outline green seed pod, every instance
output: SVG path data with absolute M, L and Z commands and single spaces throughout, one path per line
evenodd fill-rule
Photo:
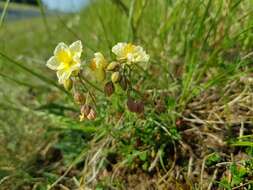
M 107 66 L 106 70 L 109 71 L 113 71 L 117 70 L 117 69 L 119 66 L 120 65 L 119 62 L 114 62 L 116 61 L 112 62 Z
M 118 82 L 120 79 L 120 73 L 119 72 L 115 72 L 113 73 L 112 73 L 111 77 L 111 81 L 114 83 Z
M 63 84 L 64 88 L 68 91 L 70 91 L 72 89 L 73 85 L 73 81 L 70 79 L 66 80 L 65 80 Z

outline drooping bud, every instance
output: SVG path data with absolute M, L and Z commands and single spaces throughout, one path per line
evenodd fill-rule
M 127 102 L 127 106 L 130 112 L 135 112 L 137 109 L 136 103 L 135 102 L 132 98 L 128 98 Z
M 66 90 L 69 91 L 72 89 L 73 85 L 73 81 L 70 79 L 68 79 L 64 81 L 63 85 Z
M 95 110 L 88 105 L 83 105 L 81 108 L 80 113 L 81 111 L 80 117 L 80 121 L 82 121 L 86 119 L 91 120 L 95 120 L 96 118 L 96 114 Z
M 86 118 L 87 116 L 90 112 L 91 108 L 89 105 L 84 105 L 82 106 L 81 107 L 80 111 L 82 116 L 83 114 Z
M 120 73 L 119 72 L 115 72 L 113 73 L 112 73 L 111 77 L 111 81 L 114 83 L 118 82 L 120 79 Z
M 72 76 L 78 76 L 78 75 L 80 71 L 81 70 L 76 70 L 72 72 Z
M 95 110 L 91 108 L 89 114 L 87 115 L 87 119 L 90 120 L 95 120 L 96 118 L 96 114 Z
M 82 94 L 78 92 L 75 92 L 74 95 L 74 99 L 75 103 L 79 104 L 80 105 L 84 104 L 86 100 L 85 96 Z
M 104 87 L 104 91 L 107 96 L 111 96 L 114 92 L 115 89 L 114 86 L 113 82 L 109 81 L 111 82 L 107 82 Z
M 129 98 L 128 97 L 127 106 L 130 112 L 141 113 L 145 112 L 144 111 L 144 103 L 141 101 L 135 101 L 131 98 Z
M 144 103 L 142 101 L 138 101 L 137 103 L 136 101 L 137 107 L 136 113 L 143 113 L 144 111 Z
M 119 62 L 114 61 L 112 62 L 107 66 L 106 70 L 109 71 L 115 71 L 119 66 Z

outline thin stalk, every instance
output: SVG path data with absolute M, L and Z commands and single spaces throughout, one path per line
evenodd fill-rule
M 65 89 L 55 83 L 56 82 L 36 72 L 24 65 L 19 63 L 19 62 L 16 61 L 4 54 L 5 53 L 0 52 L 0 57 L 4 58 L 5 60 L 10 61 L 8 62 L 31 74 L 42 81 L 55 87 L 63 91 L 67 94 L 69 94 Z
M 11 77 L 0 72 L 0 77 L 3 77 L 1 78 L 6 79 L 15 83 L 19 85 L 25 86 L 31 88 L 39 88 L 36 86 L 32 85 L 32 84 L 17 80 L 17 79 Z
M 122 11 L 123 9 L 123 11 L 127 17 L 129 13 L 128 7 L 120 0 L 112 0 L 113 3 L 117 5 L 115 6 L 118 6 Z
M 79 34 L 76 33 L 72 28 L 68 27 L 62 18 L 57 14 L 57 17 L 60 22 L 65 29 L 66 27 L 66 30 L 70 33 L 76 38 L 82 41 L 82 42 L 84 41 Z M 87 43 L 87 41 L 84 43 L 86 44 L 85 47 L 86 47 L 93 52 L 96 52 L 96 50 Z
M 37 0 L 37 2 L 39 6 L 39 7 L 42 17 L 44 24 L 45 27 L 47 32 L 48 32 L 49 38 L 51 35 L 50 29 L 46 18 L 46 16 L 45 11 L 42 3 L 41 0 Z
M 112 52 L 110 51 L 112 46 L 111 42 L 110 41 L 109 36 L 107 31 L 106 26 L 102 17 L 99 12 L 99 10 L 97 10 L 96 13 L 100 23 L 103 31 L 104 33 L 105 39 L 108 47 L 108 51 L 109 49 L 110 53 Z
M 103 93 L 105 92 L 98 87 L 92 83 L 87 79 L 83 76 L 79 76 L 79 77 L 81 80 L 82 81 L 83 80 L 88 84 L 98 91 L 102 93 Z
M 128 41 L 133 41 L 135 37 L 135 30 L 133 22 L 134 10 L 135 12 L 134 8 L 135 9 L 136 0 L 132 0 L 131 3 L 128 16 Z
M 7 0 L 5 3 L 4 7 L 0 20 L 0 28 L 1 28 L 4 21 L 4 20 L 7 10 L 10 0 Z
M 80 81 L 83 86 L 88 93 L 92 100 L 95 106 L 96 107 L 97 107 L 96 103 L 95 96 L 94 94 L 90 92 L 86 86 L 86 85 L 81 77 L 79 76 Z

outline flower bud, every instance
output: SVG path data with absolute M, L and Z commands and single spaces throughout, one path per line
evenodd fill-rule
M 135 101 L 131 98 L 129 98 L 128 97 L 127 106 L 130 112 L 141 113 L 145 112 L 144 111 L 144 103 L 141 101 Z
M 95 72 L 95 76 L 97 80 L 97 81 L 101 82 L 105 80 L 106 76 L 105 70 L 103 69 L 97 69 Z
M 85 117 L 90 113 L 91 107 L 88 105 L 84 105 L 82 106 L 81 107 L 80 111 L 82 116 L 83 114 Z
M 80 105 L 85 103 L 86 99 L 84 95 L 78 92 L 75 92 L 74 95 L 74 99 L 75 103 L 79 104 Z
M 74 77 L 78 76 L 78 75 L 80 71 L 81 70 L 76 70 L 72 72 L 72 76 L 76 76 Z
M 114 62 L 116 61 L 112 62 L 107 66 L 106 70 L 108 71 L 112 71 L 116 70 L 119 65 L 119 62 Z
M 137 104 L 137 108 L 136 113 L 143 113 L 144 111 L 144 103 L 141 101 L 140 101 L 135 104 Z
M 95 110 L 88 105 L 83 105 L 81 108 L 80 121 L 82 121 L 86 119 L 91 120 L 95 120 L 96 118 L 96 114 Z
M 132 98 L 128 98 L 127 102 L 127 106 L 130 112 L 136 112 L 137 108 L 137 106 L 135 102 Z
M 114 83 L 118 82 L 120 79 L 120 73 L 119 72 L 115 72 L 113 73 L 112 73 L 111 77 L 111 81 Z
M 114 86 L 113 82 L 109 81 L 111 82 L 107 82 L 104 87 L 104 91 L 107 96 L 111 96 L 114 92 L 115 89 Z
M 87 115 L 87 119 L 90 120 L 95 120 L 96 118 L 96 114 L 95 110 L 91 108 L 89 114 Z
M 72 89 L 73 85 L 73 81 L 70 79 L 68 79 L 64 81 L 63 85 L 66 90 L 69 91 Z

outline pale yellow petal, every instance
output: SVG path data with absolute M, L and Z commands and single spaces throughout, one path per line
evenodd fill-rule
M 81 68 L 81 59 L 79 57 L 75 56 L 74 58 L 73 56 L 73 61 L 75 63 L 71 65 L 69 69 L 72 71 L 70 72 L 74 71 L 82 69 Z
M 61 62 L 58 67 L 57 70 L 61 70 L 66 68 L 66 64 L 63 62 Z
M 56 55 L 60 52 L 63 51 L 67 51 L 69 49 L 67 45 L 65 43 L 61 42 L 56 46 L 56 47 L 54 51 L 54 55 Z
M 117 57 L 117 59 L 122 59 L 124 50 L 127 45 L 127 44 L 128 43 L 121 42 L 117 43 L 112 49 L 112 51 Z
M 71 51 L 72 55 L 76 56 L 81 57 L 81 55 L 83 48 L 82 43 L 79 39 L 78 41 L 72 43 L 69 47 L 70 51 Z
M 56 56 L 53 56 L 47 61 L 46 66 L 53 70 L 58 70 L 58 68 L 60 65 L 60 64 L 55 57 Z
M 57 74 L 58 80 L 60 84 L 64 84 L 64 81 L 68 80 L 71 75 L 71 71 L 69 70 L 60 70 L 56 72 L 58 73 Z
M 108 64 L 102 53 L 98 52 L 97 51 L 94 55 L 94 57 L 95 57 L 93 61 L 95 62 L 96 66 L 96 68 L 100 69 L 104 69 L 107 65 Z

